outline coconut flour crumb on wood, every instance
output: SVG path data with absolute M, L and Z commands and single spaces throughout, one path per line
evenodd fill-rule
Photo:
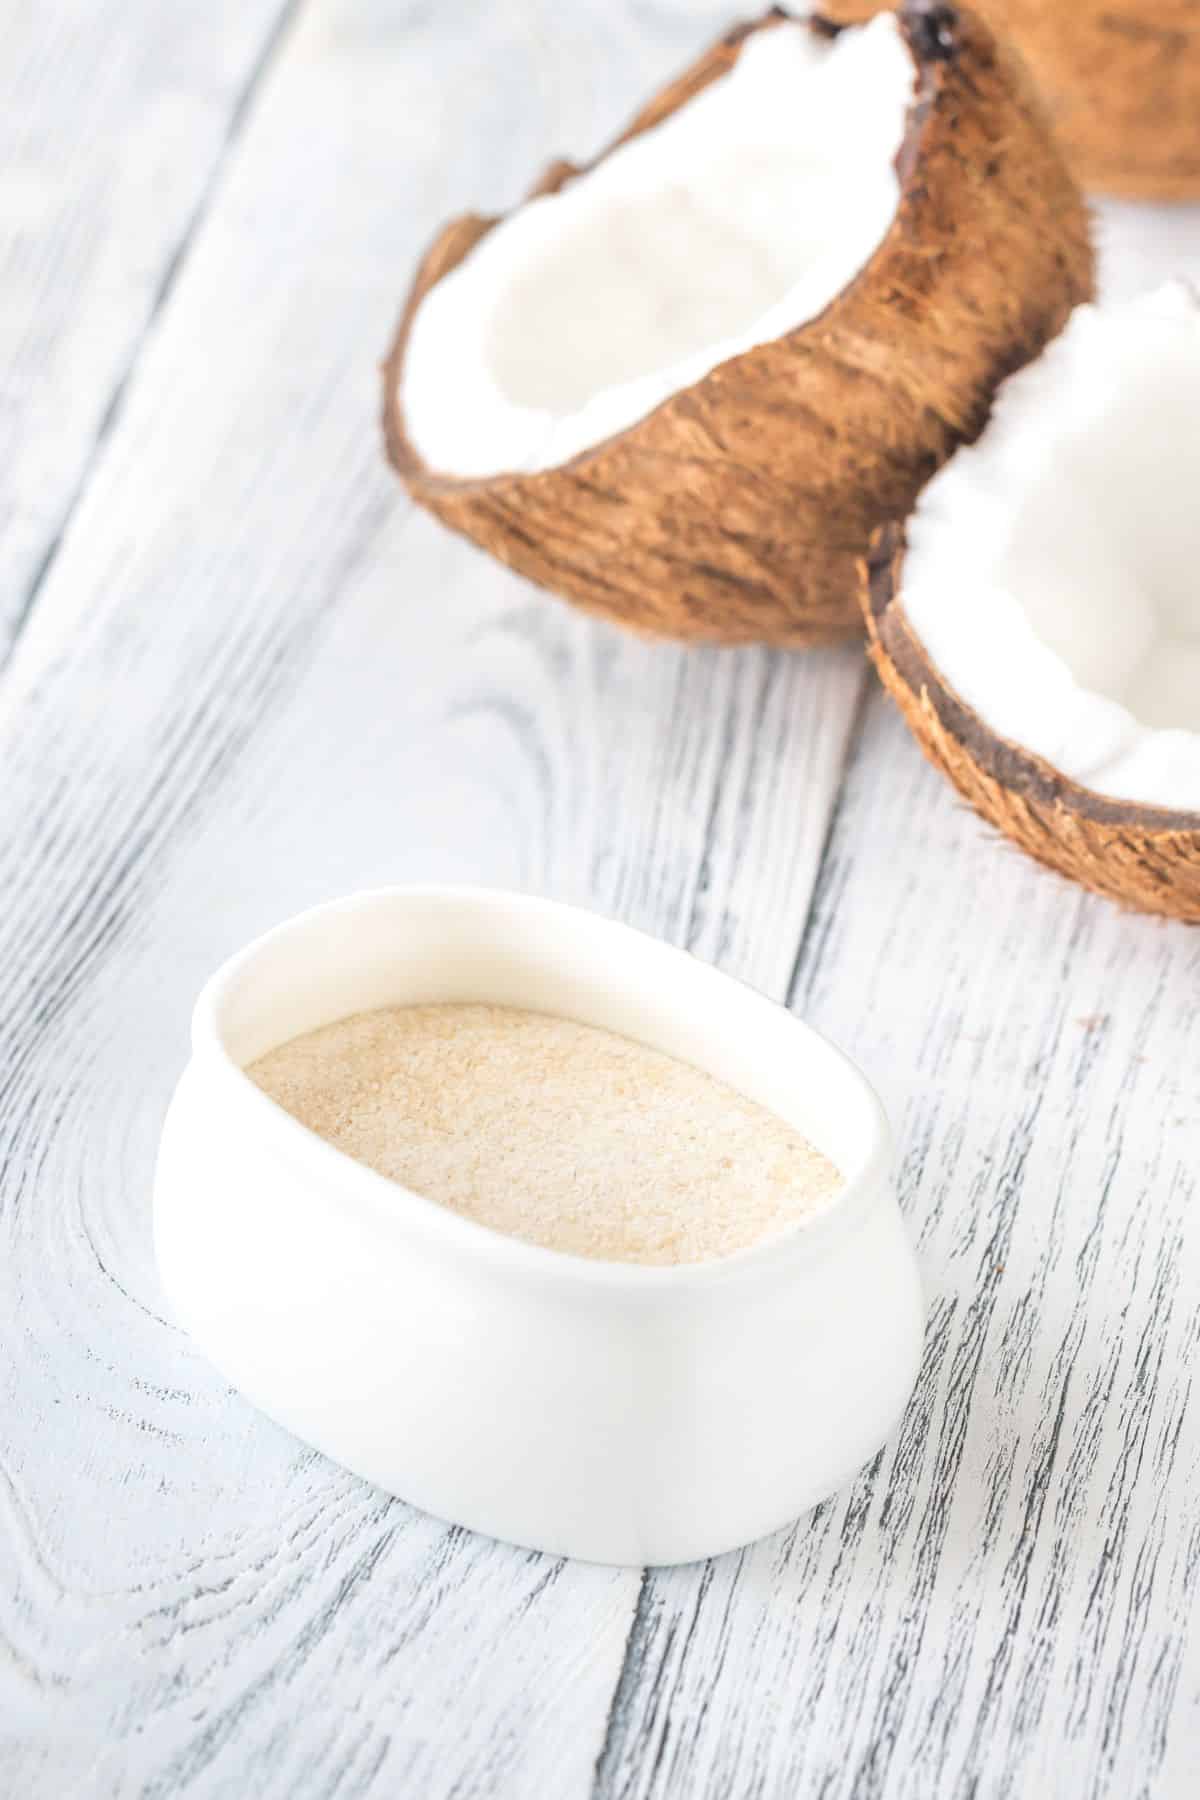
M 843 1184 L 831 1161 L 772 1113 L 691 1066 L 621 1036 L 551 1015 L 478 1003 L 390 1007 L 357 1014 L 287 1042 L 250 1065 L 249 1078 L 297 1119 L 351 1157 L 474 1221 L 531 1243 L 587 1257 L 650 1264 L 673 1264 L 723 1257 L 809 1219 L 826 1208 Z

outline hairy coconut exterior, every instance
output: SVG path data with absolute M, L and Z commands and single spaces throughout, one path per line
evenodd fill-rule
M 389 456 L 416 500 L 521 573 L 612 621 L 657 635 L 725 643 L 827 644 L 861 633 L 855 568 L 878 524 L 908 513 L 920 489 L 958 444 L 979 434 L 998 382 L 1036 355 L 1092 290 L 1093 264 L 1085 208 L 1049 136 L 1039 103 L 1018 63 L 974 16 L 943 6 L 910 3 L 899 15 L 919 73 L 898 164 L 902 201 L 887 236 L 860 275 L 813 322 L 721 365 L 624 432 L 548 471 L 463 481 L 424 465 L 407 437 L 399 394 L 409 331 L 419 301 L 497 222 L 474 215 L 443 230 L 420 267 L 384 372 L 384 424 Z M 658 123 L 731 67 L 749 32 L 774 27 L 782 14 L 732 32 L 637 117 L 620 142 Z M 557 192 L 581 171 L 559 162 L 533 192 Z
M 1200 0 L 1029 0 L 976 0 L 998 35 L 1010 37 L 1025 57 L 1045 97 L 1062 147 L 1077 179 L 1088 189 L 1128 198 L 1156 200 L 1200 200 Z M 859 21 L 887 8 L 880 0 L 829 0 L 830 10 L 840 20 Z
M 1007 28 L 1026 50 L 1037 80 L 1043 86 L 1067 159 L 1084 186 L 1119 196 L 1159 200 L 1200 199 L 1200 0 L 1134 0 L 1115 5 L 1109 0 L 1051 0 L 988 0 L 997 29 Z
M 884 527 L 860 572 L 872 660 L 926 755 L 950 780 L 974 809 L 1038 861 L 1124 906 L 1200 924 L 1200 814 L 1169 811 L 1105 798 L 1068 779 L 1042 759 L 994 734 L 939 675 L 907 619 L 901 598 L 905 542 L 901 526 Z

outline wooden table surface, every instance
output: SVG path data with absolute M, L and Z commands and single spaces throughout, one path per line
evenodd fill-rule
M 492 6 L 398 0 L 215 0 L 198 8 L 141 0 L 4 1 L 0 120 L 0 861 L 0 1333 L 0 1792 L 9 1800 L 83 1795 L 568 1800 L 1194 1796 L 1200 1788 L 1200 1405 L 1191 1391 L 1200 1326 L 1200 933 L 1124 915 L 1025 862 L 968 815 L 921 758 L 856 654 L 692 653 L 628 640 L 539 595 L 411 510 L 380 461 L 375 369 L 418 249 L 449 212 L 508 203 L 552 152 L 586 153 L 727 19 L 717 0 L 508 0 Z M 199 981 L 235 946 L 294 909 L 355 887 L 413 877 L 506 883 L 583 901 L 661 934 L 787 1001 L 864 1063 L 894 1115 L 900 1191 L 928 1281 L 929 1331 L 921 1383 L 901 1430 L 853 1487 L 775 1539 L 700 1567 L 645 1573 L 563 1564 L 448 1528 L 338 1470 L 237 1399 L 164 1316 L 150 1250 L 149 1199 L 155 1142 Z M 1200 271 L 1200 214 L 1105 213 L 1109 285 L 1131 289 L 1172 266 Z

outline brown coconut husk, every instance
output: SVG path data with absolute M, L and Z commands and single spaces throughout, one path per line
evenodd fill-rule
M 868 559 L 860 566 L 861 592 L 874 665 L 928 759 L 945 774 L 974 809 L 1038 861 L 1126 907 L 1200 924 L 1200 814 L 1173 811 L 1105 798 L 1068 779 L 1041 758 L 997 736 L 941 678 L 907 619 L 902 598 L 905 539 L 903 528 L 895 524 L 881 529 Z
M 855 569 L 877 525 L 908 513 L 921 487 L 961 442 L 978 435 L 999 381 L 1039 353 L 1093 287 L 1093 261 L 1084 206 L 1049 135 L 1041 107 L 1019 63 L 973 14 L 914 0 L 900 14 L 919 74 L 898 166 L 902 195 L 896 220 L 863 271 L 819 317 L 791 333 L 725 363 L 625 431 L 555 469 L 464 481 L 425 466 L 407 437 L 398 393 L 411 321 L 419 301 L 497 222 L 470 214 L 442 230 L 420 267 L 384 371 L 384 429 L 390 458 L 416 500 L 516 570 L 607 619 L 659 636 L 727 643 L 827 644 L 861 633 Z M 779 24 L 778 11 L 732 32 L 640 113 L 618 143 L 656 124 L 731 67 L 747 35 Z M 533 192 L 557 192 L 581 171 L 558 162 Z
M 1200 200 L 1200 0 L 1037 0 L 976 0 L 997 33 L 1011 38 L 1026 59 L 1045 97 L 1053 123 L 1073 173 L 1085 188 L 1125 198 L 1168 201 Z M 888 8 L 878 0 L 829 0 L 829 9 L 838 19 L 857 22 Z

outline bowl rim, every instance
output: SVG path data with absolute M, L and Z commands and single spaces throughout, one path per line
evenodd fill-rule
M 392 1230 L 398 1225 L 419 1235 L 447 1255 L 486 1261 L 496 1269 L 544 1283 L 640 1294 L 711 1287 L 753 1278 L 776 1277 L 792 1265 L 812 1262 L 861 1224 L 873 1202 L 893 1198 L 888 1180 L 893 1134 L 876 1089 L 853 1059 L 816 1029 L 748 983 L 668 941 L 589 907 L 497 886 L 432 882 L 391 884 L 363 889 L 305 908 L 256 936 L 219 966 L 202 987 L 193 1008 L 191 1034 L 193 1061 L 219 1078 L 224 1093 L 257 1136 L 287 1154 L 310 1162 L 325 1191 L 337 1190 L 339 1210 L 351 1204 Z M 648 1264 L 589 1257 L 533 1243 L 466 1217 L 358 1161 L 303 1124 L 257 1087 L 225 1045 L 221 1016 L 224 1002 L 265 953 L 315 920 L 380 906 L 428 902 L 461 903 L 583 920 L 612 934 L 615 942 L 634 940 L 686 970 L 688 979 L 733 984 L 760 1007 L 782 1016 L 842 1070 L 859 1091 L 874 1129 L 857 1174 L 845 1178 L 839 1196 L 814 1217 L 723 1257 L 672 1264 Z

